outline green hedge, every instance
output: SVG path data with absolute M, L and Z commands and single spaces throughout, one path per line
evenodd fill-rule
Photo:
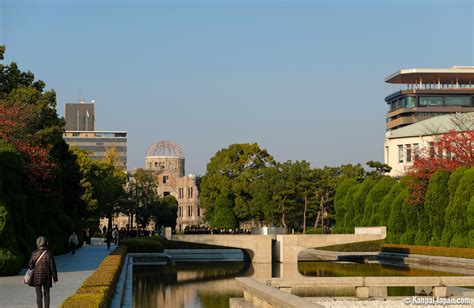
M 376 252 L 381 251 L 381 250 L 384 245 L 384 240 L 380 240 L 376 241 L 370 241 L 355 243 L 328 246 L 324 247 L 319 247 L 315 249 L 322 250 L 332 251 L 345 252 Z
M 382 247 L 382 252 L 389 252 L 407 254 L 416 254 L 434 256 L 452 257 L 461 258 L 465 258 L 474 259 L 474 249 L 466 248 L 441 247 L 435 246 L 426 246 L 404 245 L 391 244 L 387 244 Z
M 127 247 L 124 245 L 119 245 L 110 255 L 105 258 L 94 273 L 86 279 L 76 293 L 66 299 L 60 307 L 65 308 L 81 307 L 87 308 L 104 308 L 109 307 L 115 294 L 116 284 L 119 277 L 124 257 L 127 253 Z
M 22 266 L 24 259 L 21 253 L 16 249 L 12 249 L 0 247 L 0 276 L 4 276 L 15 275 L 19 272 Z
M 127 246 L 128 252 L 133 253 L 156 253 L 163 252 L 164 248 L 163 244 L 159 240 L 154 240 L 150 237 L 141 237 L 137 238 L 133 238 L 120 241 L 120 244 Z

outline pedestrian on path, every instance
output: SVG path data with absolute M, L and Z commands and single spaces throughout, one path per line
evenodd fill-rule
M 110 249 L 110 247 L 112 239 L 112 232 L 109 230 L 108 232 L 107 230 L 106 237 L 107 248 Z
M 78 243 L 78 238 L 76 233 L 73 231 L 69 238 L 69 244 L 71 251 L 71 252 L 74 256 L 76 248 L 79 242 Z
M 32 277 L 28 286 L 34 286 L 36 291 L 37 308 L 43 308 L 43 294 L 44 296 L 44 308 L 50 308 L 50 289 L 52 286 L 52 279 L 56 283 L 58 280 L 56 265 L 53 253 L 48 249 L 46 236 L 39 236 L 36 241 L 37 249 L 33 251 L 29 262 L 29 269 L 34 269 Z
M 118 245 L 119 236 L 119 232 L 117 228 L 117 226 L 112 232 L 112 236 L 114 240 L 115 245 Z

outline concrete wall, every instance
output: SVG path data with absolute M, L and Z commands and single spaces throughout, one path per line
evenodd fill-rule
M 305 249 L 322 247 L 336 245 L 352 243 L 379 240 L 386 238 L 386 227 L 371 227 L 369 228 L 356 228 L 357 234 L 328 234 L 306 235 L 277 235 L 277 240 L 280 244 L 279 251 L 281 252 L 274 254 L 280 258 L 273 261 L 285 263 L 298 263 L 298 254 Z
M 414 159 L 414 148 L 413 144 L 419 144 L 419 149 L 422 153 L 428 146 L 429 142 L 433 141 L 434 138 L 431 136 L 414 136 L 416 137 L 394 138 L 395 139 L 386 138 L 384 144 L 384 163 L 389 165 L 392 169 L 389 175 L 393 177 L 398 177 L 404 175 L 408 167 L 412 166 Z M 407 162 L 407 149 L 406 144 L 411 145 L 411 162 Z M 399 144 L 403 146 L 403 154 L 400 162 L 399 157 L 398 148 Z
M 201 234 L 199 235 L 172 235 L 171 240 L 185 241 L 188 242 L 216 245 L 228 247 L 244 249 L 249 255 L 252 262 L 261 263 L 272 263 L 272 236 L 268 235 L 267 236 L 261 235 L 211 235 Z
M 305 249 L 321 247 L 342 244 L 380 240 L 386 237 L 386 227 L 371 227 L 369 228 L 356 228 L 357 234 L 329 234 L 307 235 L 276 235 L 277 242 L 272 248 L 272 235 L 172 235 L 170 239 L 174 240 L 230 247 L 243 249 L 247 251 L 252 261 L 258 263 L 271 263 L 273 261 L 284 263 L 298 263 L 298 254 Z M 273 248 L 277 250 L 273 252 Z

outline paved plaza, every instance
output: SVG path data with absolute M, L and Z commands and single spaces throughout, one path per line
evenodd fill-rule
M 59 307 L 64 300 L 75 292 L 86 278 L 91 275 L 101 262 L 116 246 L 111 247 L 110 252 L 106 247 L 99 239 L 93 241 L 93 246 L 86 245 L 82 248 L 76 251 L 76 255 L 66 254 L 55 257 L 58 273 L 58 283 L 54 284 L 51 290 L 51 307 Z M 23 269 L 17 276 L 0 277 L 0 307 L 36 307 L 36 296 L 34 288 L 23 284 L 22 279 L 26 269 Z

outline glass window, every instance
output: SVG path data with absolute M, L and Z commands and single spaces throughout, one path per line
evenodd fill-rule
M 193 198 L 193 188 L 192 187 L 188 187 L 188 191 L 186 192 L 188 192 L 188 196 L 186 197 L 190 198 Z
M 434 144 L 433 142 L 429 142 L 429 155 L 431 159 L 435 157 L 435 151 Z
M 420 97 L 420 106 L 441 106 L 442 104 L 442 98 L 440 97 Z
M 450 97 L 445 97 L 445 102 L 446 106 L 470 106 L 470 97 L 468 96 L 448 96 Z
M 416 107 L 416 97 L 408 97 L 405 99 L 407 99 L 405 107 L 407 108 L 411 108 Z
M 405 146 L 406 150 L 406 162 L 411 162 L 412 155 L 412 151 L 411 146 L 410 144 L 406 144 Z
M 414 159 L 416 160 L 419 156 L 419 144 L 417 143 L 415 144 L 413 144 Z
M 396 109 L 397 108 L 396 105 L 396 101 L 392 102 L 391 101 L 390 108 L 391 112 L 392 111 Z
M 399 163 L 403 163 L 403 145 L 398 145 L 398 149 Z
M 169 176 L 163 176 L 163 183 L 166 184 L 168 182 Z

